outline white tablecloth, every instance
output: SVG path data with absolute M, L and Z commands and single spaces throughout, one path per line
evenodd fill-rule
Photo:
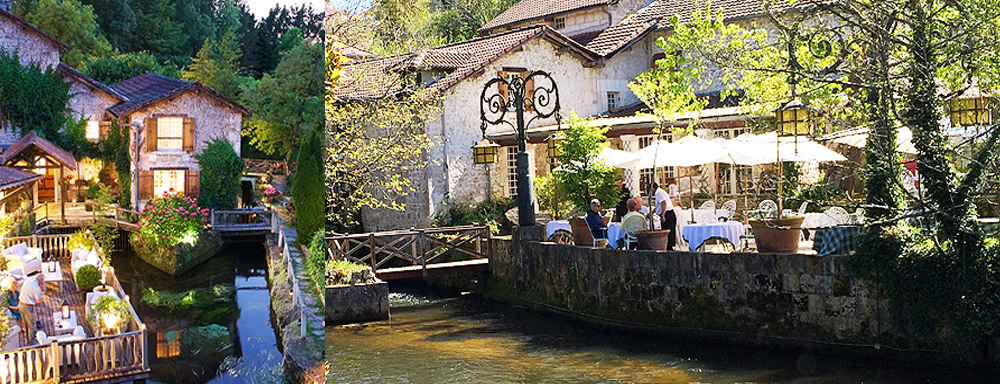
M 612 222 L 608 224 L 607 232 L 607 236 L 609 241 L 609 246 L 616 249 L 618 239 L 620 239 L 625 235 L 621 229 L 621 222 Z
M 684 228 L 691 220 L 691 208 L 685 209 L 678 206 L 674 206 L 673 209 L 677 219 L 676 227 L 674 231 L 678 235 L 676 239 L 677 243 L 676 249 L 684 249 L 687 245 L 684 239 L 684 237 L 679 235 L 684 233 Z M 715 218 L 726 216 L 728 216 L 728 211 L 724 209 L 710 210 L 695 209 L 695 214 L 702 211 L 714 212 Z
M 617 240 L 623 237 L 624 234 L 621 230 L 621 222 L 613 222 L 608 225 L 607 233 L 610 246 L 614 248 L 617 244 Z M 560 229 L 568 231 L 572 233 L 571 227 L 568 220 L 554 220 L 548 222 L 546 226 L 546 238 L 551 237 L 556 231 Z
M 811 229 L 837 226 L 838 224 L 832 217 L 824 213 L 821 212 L 817 213 L 805 213 L 803 221 L 801 225 L 802 228 Z
M 730 241 L 734 246 L 738 246 L 741 236 L 745 234 L 745 229 L 742 223 L 734 221 L 703 224 L 689 224 L 683 228 L 683 238 L 688 242 L 690 251 L 695 251 L 704 241 L 712 237 L 717 237 L 724 238 Z
M 546 226 L 546 238 L 550 237 L 554 234 L 556 230 L 562 229 L 571 232 L 571 227 L 568 220 L 554 220 L 548 222 Z

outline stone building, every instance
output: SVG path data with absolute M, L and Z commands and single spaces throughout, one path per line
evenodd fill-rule
M 90 78 L 60 61 L 60 53 L 71 48 L 11 14 L 7 1 L 8 8 L 0 7 L 0 51 L 17 55 L 23 65 L 56 70 L 70 86 L 70 97 L 67 106 L 73 117 L 87 120 L 86 139 L 96 142 L 102 140 L 114 121 L 129 130 L 133 174 L 130 200 L 137 208 L 143 201 L 170 189 L 178 190 L 194 196 L 198 196 L 199 166 L 192 156 L 202 150 L 210 139 L 219 138 L 229 141 L 239 155 L 242 119 L 251 112 L 211 88 L 197 83 L 168 78 L 154 74 L 146 74 L 109 86 Z M 74 171 L 77 180 L 96 179 L 100 165 L 90 159 L 84 159 Z M 42 200 L 59 202 L 63 195 L 59 182 L 66 176 L 53 171 L 46 174 L 38 184 L 56 186 L 52 198 Z M 14 127 L 0 127 L 0 148 L 7 148 L 19 139 Z

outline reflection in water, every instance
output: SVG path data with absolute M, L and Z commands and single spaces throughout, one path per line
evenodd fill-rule
M 966 382 L 985 381 L 967 373 L 957 375 L 947 369 L 884 364 L 879 366 L 833 357 L 813 356 L 741 346 L 721 346 L 680 342 L 606 330 L 600 330 L 540 314 L 518 307 L 488 302 L 466 296 L 442 298 L 422 288 L 393 285 L 394 294 L 390 297 L 391 321 L 326 328 L 326 354 L 330 367 L 328 383 L 690 383 L 776 382 L 789 383 L 912 383 L 935 382 Z
M 155 357 L 151 356 L 152 382 L 173 383 L 251 384 L 280 382 L 281 357 L 271 323 L 270 298 L 267 288 L 264 246 L 256 244 L 229 247 L 213 258 L 183 275 L 175 277 L 159 271 L 130 254 L 116 254 L 112 261 L 124 288 L 138 305 L 139 316 L 147 325 L 151 344 L 155 345 Z M 143 300 L 143 294 L 158 295 L 160 305 L 154 309 Z

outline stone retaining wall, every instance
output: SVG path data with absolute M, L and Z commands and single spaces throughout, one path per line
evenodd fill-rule
M 373 284 L 365 284 L 326 286 L 325 291 L 325 324 L 329 326 L 363 322 L 386 320 L 389 318 L 388 283 L 380 280 Z

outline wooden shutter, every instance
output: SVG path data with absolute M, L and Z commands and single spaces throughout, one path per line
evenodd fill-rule
M 99 141 L 104 140 L 109 136 L 112 123 L 111 121 L 99 121 Z
M 193 152 L 195 149 L 195 119 L 186 117 L 183 120 L 183 150 L 189 152 Z
M 187 196 L 197 198 L 200 193 L 200 175 L 199 171 L 189 171 L 185 171 L 185 193 Z
M 533 102 L 533 95 L 535 88 L 534 80 L 533 78 L 525 82 L 525 99 L 526 111 L 534 111 Z M 526 78 L 531 72 L 525 70 L 522 74 L 522 78 Z
M 499 93 L 503 98 L 505 102 L 509 102 L 509 99 L 507 83 L 503 82 L 498 82 L 498 89 Z M 505 73 L 504 71 L 500 71 L 499 73 L 498 71 L 498 77 L 505 78 Z
M 158 135 L 157 123 L 157 119 L 152 117 L 145 119 L 146 135 L 146 152 L 155 152 L 158 147 L 157 143 Z
M 153 171 L 139 171 L 139 181 L 138 185 L 139 199 L 142 200 L 148 200 L 152 198 L 154 189 L 154 176 Z

